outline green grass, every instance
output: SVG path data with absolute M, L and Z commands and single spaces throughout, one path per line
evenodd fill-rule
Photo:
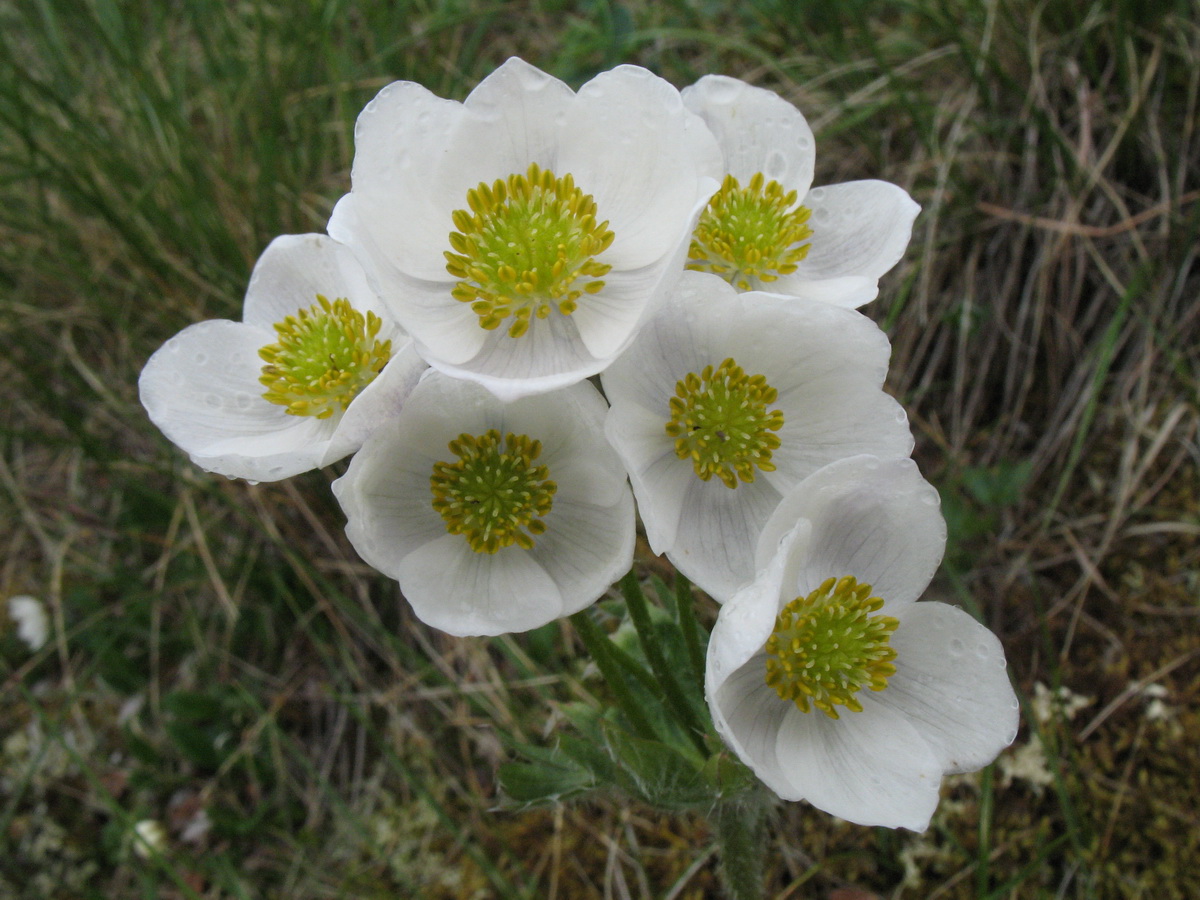
M 806 112 L 818 135 L 817 183 L 878 176 L 904 185 L 923 205 L 909 253 L 869 309 L 894 339 L 891 388 L 911 412 L 921 469 L 943 492 L 953 540 L 937 591 L 981 616 L 1002 638 L 1027 712 L 1018 742 L 989 773 L 954 780 L 924 837 L 844 825 L 799 804 L 779 805 L 770 819 L 770 897 L 826 896 L 839 887 L 902 897 L 1189 897 L 1197 894 L 1200 671 L 1195 636 L 1200 563 L 1197 457 L 1200 22 L 1189 3 L 949 2 L 561 2 L 235 3 L 33 0 L 0 7 L 0 518 L 0 596 L 35 593 L 51 605 L 55 639 L 32 657 L 9 629 L 0 634 L 4 742 L 0 751 L 0 895 L 19 897 L 709 897 L 717 888 L 708 827 L 699 816 L 664 817 L 619 797 L 548 810 L 496 810 L 495 769 L 510 756 L 497 733 L 544 744 L 553 710 L 599 692 L 566 624 L 497 642 L 445 639 L 414 620 L 393 585 L 369 572 L 345 541 L 328 471 L 257 488 L 198 473 L 150 425 L 136 400 L 136 374 L 153 349 L 190 321 L 237 316 L 250 266 L 275 234 L 321 230 L 349 179 L 355 115 L 383 84 L 405 77 L 456 99 L 508 55 L 519 55 L 576 85 L 615 63 L 644 64 L 681 86 L 713 71 L 775 88 Z M 164 853 L 138 853 L 132 826 L 156 818 L 169 834 Z M 1073 714 L 1035 701 L 1038 683 L 1091 699 Z M 1045 781 L 1021 776 L 1015 750 L 1045 746 Z

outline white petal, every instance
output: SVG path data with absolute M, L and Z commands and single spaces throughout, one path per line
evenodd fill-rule
M 377 239 L 378 235 L 361 216 L 362 198 L 352 193 L 342 197 L 335 206 L 328 227 L 330 235 L 350 247 L 365 271 L 388 313 L 414 338 L 424 358 L 444 360 L 452 364 L 462 364 L 478 353 L 487 336 L 468 304 L 455 300 L 450 293 L 454 286 L 443 266 L 437 280 L 423 280 L 412 277 L 399 269 L 396 262 Z
M 906 414 L 900 404 L 874 384 L 869 371 L 856 370 L 852 365 L 844 365 L 841 370 L 808 379 L 795 390 L 781 394 L 777 402 L 785 417 L 784 427 L 777 433 L 782 445 L 773 452 L 772 460 L 777 469 L 763 475 L 784 493 L 796 483 L 829 463 L 855 455 L 868 454 L 884 457 L 904 457 L 911 453 L 913 442 Z M 802 373 L 809 366 L 799 362 L 795 368 Z
M 721 608 L 709 640 L 706 669 L 706 690 L 710 703 L 724 709 L 723 693 L 725 682 L 761 652 L 773 629 L 779 612 L 789 598 L 781 593 L 787 555 L 780 553 L 758 572 L 755 579 L 735 593 Z M 804 539 L 809 527 L 807 522 L 799 522 L 790 541 Z M 759 680 L 764 688 L 765 683 L 760 676 Z
M 317 467 L 336 425 L 336 416 L 326 420 L 286 415 L 283 407 L 264 400 L 258 379 L 263 365 L 257 350 L 275 341 L 273 333 L 251 326 L 217 319 L 191 325 L 165 343 L 148 361 L 139 378 L 139 396 L 153 423 L 205 470 L 254 481 L 276 481 Z
M 778 550 L 781 540 L 800 518 L 812 524 L 810 537 L 793 545 L 785 590 L 795 596 L 807 595 L 829 577 L 851 576 L 872 585 L 875 594 L 885 600 L 889 614 L 898 606 L 914 602 L 928 586 L 944 552 L 946 533 L 936 490 L 924 480 L 912 460 L 855 457 L 832 463 L 800 483 L 783 498 L 761 531 L 756 553 L 757 565 L 766 565 Z
M 787 714 L 796 707 L 791 702 L 782 700 L 776 692 L 765 683 L 766 655 L 760 652 L 732 673 L 723 683 L 710 704 L 715 727 L 727 745 L 766 784 L 778 793 L 777 785 L 786 785 L 786 777 L 780 765 L 777 749 L 779 731 Z M 713 665 L 711 652 L 709 666 Z
M 902 188 L 884 181 L 866 180 L 813 188 L 802 201 L 812 212 L 809 223 L 813 233 L 808 254 L 791 278 L 813 281 L 851 276 L 861 276 L 876 280 L 895 265 L 903 255 L 910 239 L 913 221 L 921 209 Z
M 317 294 L 331 300 L 346 298 L 354 308 L 361 312 L 371 311 L 386 316 L 359 263 L 349 248 L 322 234 L 280 235 L 268 245 L 256 263 L 247 288 L 242 321 L 271 331 L 273 325 L 316 303 Z
M 466 192 L 482 182 L 490 183 L 513 174 L 525 174 L 532 162 L 561 176 L 558 147 L 563 119 L 578 102 L 574 94 L 566 84 L 516 57 L 506 61 L 476 86 L 464 103 L 466 113 L 439 158 L 437 192 L 455 209 L 466 209 Z
M 990 763 L 1015 737 L 1019 722 L 1019 706 L 1007 675 L 1003 648 L 994 634 L 961 609 L 934 602 L 920 602 L 893 612 L 901 621 L 890 642 L 897 652 L 896 671 L 878 698 L 905 716 L 937 753 L 941 767 L 947 773 L 973 771 Z
M 333 483 L 333 491 L 347 518 L 346 534 L 362 559 L 384 574 L 397 579 L 404 558 L 426 544 L 446 535 L 445 523 L 432 506 L 429 479 L 438 456 L 420 452 L 411 440 L 419 434 L 415 428 L 404 428 L 397 419 L 382 425 L 353 457 L 345 475 Z M 440 450 L 442 456 L 448 455 L 443 441 Z
M 732 490 L 717 478 L 704 482 L 694 475 L 686 493 L 674 544 L 665 552 L 676 568 L 720 603 L 725 602 L 742 586 L 752 580 L 755 574 L 755 549 L 761 529 L 779 502 L 780 494 L 767 480 L 760 478 L 751 483 L 740 483 Z
M 693 467 L 675 454 L 672 440 L 664 429 L 666 418 L 654 415 L 634 404 L 612 405 L 605 424 L 605 432 L 610 444 L 617 450 L 630 477 L 650 546 L 659 555 L 674 545 L 688 487 L 695 478 Z
M 605 363 L 588 354 L 571 319 L 553 312 L 547 319 L 533 321 L 525 334 L 517 338 L 509 337 L 504 324 L 492 331 L 483 331 L 475 320 L 470 327 L 485 336 L 478 354 L 460 364 L 432 355 L 426 355 L 431 365 L 449 376 L 469 380 L 485 387 L 500 399 L 508 401 L 561 388 L 578 382 L 599 371 Z
M 546 531 L 537 537 L 530 555 L 555 582 L 563 599 L 562 607 L 556 615 L 570 615 L 591 604 L 632 567 L 636 529 L 632 494 L 626 486 L 617 503 L 608 507 L 580 503 L 555 495 L 553 509 L 545 516 Z
M 454 634 L 489 634 L 526 630 L 588 605 L 631 565 L 634 527 L 632 498 L 619 459 L 603 439 L 604 400 L 587 382 L 546 395 L 504 404 L 479 385 L 427 371 L 394 418 L 377 429 L 353 458 L 345 476 L 334 483 L 334 492 L 347 516 L 346 534 L 364 560 L 396 579 L 423 621 Z M 445 524 L 431 504 L 430 477 L 436 462 L 454 459 L 446 445 L 460 434 L 481 434 L 493 428 L 502 434 L 512 431 L 541 441 L 550 478 L 578 479 L 564 485 L 546 518 L 547 532 L 535 538 L 532 552 L 512 545 L 492 555 L 473 552 L 465 536 L 447 534 Z
M 793 105 L 772 92 L 726 76 L 708 75 L 683 91 L 683 99 L 688 108 L 702 116 L 715 135 L 726 160 L 726 170 L 744 184 L 756 173 L 761 172 L 767 179 L 776 181 L 789 190 L 795 190 L 802 199 L 811 187 L 815 160 L 815 143 L 812 131 L 804 117 Z
M 456 207 L 430 190 L 435 174 L 435 162 L 444 154 L 464 113 L 462 104 L 437 97 L 414 82 L 396 82 L 383 88 L 358 116 L 355 132 L 355 155 L 352 170 L 352 191 L 362 228 L 372 235 L 383 256 L 401 271 L 415 278 L 435 280 L 445 277 L 443 250 L 449 249 L 447 238 L 453 228 L 451 214 Z M 331 227 L 330 234 L 343 240 Z
M 491 554 L 473 552 L 463 536 L 447 534 L 410 554 L 401 562 L 397 578 L 405 595 L 418 617 L 425 623 L 455 636 L 488 635 L 527 631 L 563 615 L 563 599 L 555 583 L 538 563 L 516 545 Z
M 793 274 L 781 276 L 769 286 L 772 291 L 797 298 L 824 303 L 849 309 L 856 309 L 875 299 L 879 294 L 878 279 L 873 277 L 851 275 L 818 280 L 811 280 L 804 275 Z
M 785 780 L 777 784 L 757 773 L 782 799 L 805 800 L 824 811 L 857 824 L 924 831 L 937 805 L 942 770 L 930 746 L 905 718 L 871 696 L 861 697 L 863 712 L 844 712 L 837 721 L 820 712 L 803 713 L 793 706 L 780 725 L 777 742 L 778 763 Z
M 690 296 L 696 273 L 685 273 L 672 299 L 640 330 L 634 341 L 602 374 L 601 379 L 612 405 L 634 403 L 651 413 L 663 415 L 664 426 L 669 414 L 669 398 L 674 395 L 676 383 L 690 372 L 701 370 L 708 361 L 706 333 L 698 329 L 697 313 L 682 301 Z M 702 285 L 707 282 L 725 284 L 714 276 L 699 276 Z
M 638 269 L 665 257 L 692 228 L 690 217 L 698 202 L 715 191 L 721 172 L 721 156 L 712 136 L 700 118 L 685 109 L 676 88 L 641 67 L 621 66 L 601 73 L 582 87 L 562 126 L 559 160 L 564 172 L 572 173 L 580 189 L 595 196 L 598 220 L 607 221 L 615 237 L 608 256 L 622 269 Z
M 340 419 L 321 460 L 321 465 L 325 466 L 358 450 L 364 442 L 381 424 L 397 415 L 419 378 L 428 367 L 407 338 L 395 338 L 403 344 L 374 380 L 356 396 Z

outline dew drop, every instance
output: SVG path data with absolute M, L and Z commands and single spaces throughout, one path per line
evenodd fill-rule
M 203 352 L 197 352 L 193 358 L 194 363 L 201 366 L 205 365 L 208 361 L 209 358 L 207 354 Z
M 763 174 L 769 179 L 778 181 L 784 177 L 788 169 L 787 160 L 784 154 L 778 150 L 773 150 L 767 155 L 763 169 Z
M 244 392 L 240 392 L 235 396 L 235 401 L 238 409 L 245 410 L 251 406 L 253 399 L 249 393 Z
M 952 655 L 957 656 L 961 655 L 964 649 L 964 644 L 960 639 L 956 638 L 950 642 L 950 647 Z
M 222 400 L 220 396 L 214 393 L 210 393 L 205 396 L 204 401 L 207 406 L 213 409 L 219 409 L 222 405 Z

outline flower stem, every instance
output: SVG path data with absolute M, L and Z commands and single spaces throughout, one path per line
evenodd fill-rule
M 621 589 L 648 663 L 658 679 L 666 704 L 676 719 L 688 734 L 702 757 L 706 757 L 708 752 L 703 739 L 705 729 L 696 710 L 692 707 L 678 682 L 672 669 L 667 663 L 644 596 L 635 571 L 631 570 L 621 581 Z
M 616 659 L 609 639 L 589 617 L 587 609 L 569 616 L 574 628 L 593 658 L 637 735 L 648 740 L 657 740 L 657 735 L 653 727 L 643 713 L 639 702 L 633 695 Z
M 710 816 L 717 832 L 723 885 L 730 900 L 761 900 L 764 896 L 764 875 L 766 804 L 754 791 L 749 798 L 745 795 L 719 802 Z
M 677 616 L 683 635 L 694 677 L 702 688 L 705 675 L 705 653 L 700 644 L 698 633 L 700 627 L 695 614 L 695 598 L 688 579 L 677 571 L 674 577 L 674 588 Z

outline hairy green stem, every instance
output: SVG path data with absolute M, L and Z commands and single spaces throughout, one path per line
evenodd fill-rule
M 720 870 L 724 889 L 730 900 L 761 900 L 765 896 L 764 889 L 765 828 L 767 807 L 762 797 L 753 792 L 750 796 L 743 795 L 737 798 L 720 801 L 709 817 L 716 828 L 720 859 Z

